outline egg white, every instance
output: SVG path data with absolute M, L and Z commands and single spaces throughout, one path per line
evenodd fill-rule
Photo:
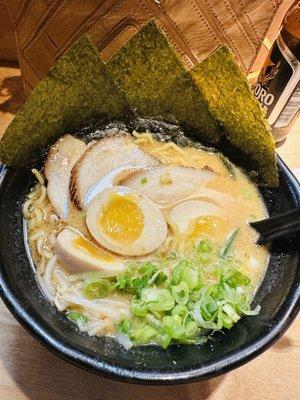
M 72 274 L 79 273 L 99 271 L 103 272 L 105 276 L 112 276 L 123 271 L 126 268 L 123 261 L 112 255 L 110 260 L 102 259 L 104 258 L 95 257 L 83 249 L 81 249 L 74 244 L 74 240 L 82 236 L 81 234 L 70 228 L 66 228 L 57 236 L 56 243 L 56 249 L 57 259 L 66 271 Z
M 173 208 L 170 214 L 170 219 L 177 227 L 180 233 L 184 233 L 188 228 L 190 222 L 200 217 L 204 216 L 221 215 L 222 213 L 221 208 L 211 202 L 199 200 L 189 200 L 179 204 Z
M 155 250 L 161 246 L 167 237 L 167 224 L 164 216 L 162 212 L 151 200 L 127 187 L 121 186 L 115 186 L 105 190 L 95 197 L 89 205 L 87 209 L 87 214 L 86 223 L 91 234 L 101 245 L 110 250 L 119 254 L 130 256 L 139 256 L 147 254 Z M 132 195 L 135 201 L 140 208 L 142 212 L 144 220 L 144 225 L 140 235 L 136 240 L 130 243 L 119 242 L 103 232 L 99 224 L 99 217 L 103 208 L 113 193 L 116 193 L 120 195 Z

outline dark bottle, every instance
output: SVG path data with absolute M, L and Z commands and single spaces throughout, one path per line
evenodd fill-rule
M 269 54 L 261 71 L 254 89 L 254 95 L 266 110 L 266 115 L 272 128 L 276 143 L 284 140 L 300 113 L 300 1 L 298 0 L 292 6 L 286 15 L 280 32 Z

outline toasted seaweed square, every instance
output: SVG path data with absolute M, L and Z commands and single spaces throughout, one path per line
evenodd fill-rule
M 156 117 L 172 122 L 177 122 L 192 133 L 196 131 L 203 141 L 214 143 L 218 141 L 221 130 L 209 111 L 204 97 L 198 88 L 189 72 L 185 69 L 177 55 L 173 51 L 164 35 L 152 21 L 145 26 L 120 49 L 109 61 L 107 65 L 112 77 L 124 92 L 130 104 L 141 117 Z
M 0 143 L 0 160 L 10 166 L 17 167 L 26 165 L 32 152 L 50 141 L 53 141 L 63 133 L 67 133 L 84 125 L 89 119 L 98 117 L 109 120 L 124 119 L 131 115 L 131 110 L 124 95 L 113 81 L 105 65 L 101 60 L 96 48 L 85 34 L 62 56 L 49 72 L 46 78 L 40 82 L 32 92 L 28 99 L 7 129 Z
M 275 143 L 271 132 L 270 127 L 258 102 L 254 97 L 246 77 L 239 67 L 234 58 L 233 54 L 225 44 L 219 48 L 193 69 L 191 73 L 203 95 L 209 108 L 210 112 L 218 123 L 222 126 L 224 130 L 223 134 L 226 140 L 221 141 L 227 144 L 238 152 L 247 156 L 252 169 L 253 165 L 266 185 L 274 186 L 278 186 L 278 175 L 276 165 Z M 225 153 L 227 149 L 223 149 Z
M 245 76 L 237 65 L 231 52 L 226 46 L 222 46 L 190 72 L 186 70 L 158 28 L 151 22 L 138 33 L 105 65 L 100 59 L 97 50 L 87 36 L 81 37 L 52 68 L 46 78 L 39 83 L 6 131 L 0 145 L 0 161 L 15 167 L 26 165 L 33 151 L 47 143 L 52 142 L 63 133 L 76 131 L 89 122 L 90 118 L 108 121 L 119 120 L 128 120 L 134 116 L 131 106 L 142 117 L 158 118 L 173 122 L 179 122 L 186 133 L 194 135 L 203 142 L 212 143 L 239 164 L 243 161 L 243 166 L 252 171 L 268 185 L 274 186 L 278 185 L 274 142 L 269 126 L 258 103 L 254 98 Z

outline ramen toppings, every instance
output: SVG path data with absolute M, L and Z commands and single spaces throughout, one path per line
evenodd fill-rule
M 214 331 L 231 328 L 242 316 L 259 313 L 259 308 L 251 309 L 251 301 L 266 269 L 268 254 L 266 248 L 255 246 L 256 234 L 248 225 L 248 220 L 259 219 L 266 216 L 265 208 L 256 188 L 238 168 L 233 165 L 230 171 L 219 154 L 190 147 L 182 148 L 171 142 L 158 141 L 149 133 L 129 135 L 124 133 L 87 144 L 67 134 L 50 149 L 45 169 L 47 185 L 42 174 L 34 170 L 39 182 L 28 196 L 23 208 L 27 224 L 29 245 L 36 268 L 36 274 L 42 290 L 50 301 L 83 331 L 91 335 L 113 335 L 127 347 L 137 344 L 155 343 L 165 348 L 173 343 L 204 343 Z

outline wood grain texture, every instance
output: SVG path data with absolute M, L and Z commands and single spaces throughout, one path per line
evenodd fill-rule
M 238 369 L 217 378 L 195 384 L 170 387 L 162 387 L 131 385 L 108 380 L 89 373 L 67 363 L 51 353 L 29 335 L 10 314 L 4 304 L 0 300 L 0 400 L 134 400 L 259 400 L 300 400 L 300 316 L 279 341 L 262 355 Z M 19 70 L 12 68 L 0 68 L 0 138 L 8 124 L 24 100 L 24 96 Z M 300 171 L 300 119 L 285 144 L 277 150 L 294 172 Z

